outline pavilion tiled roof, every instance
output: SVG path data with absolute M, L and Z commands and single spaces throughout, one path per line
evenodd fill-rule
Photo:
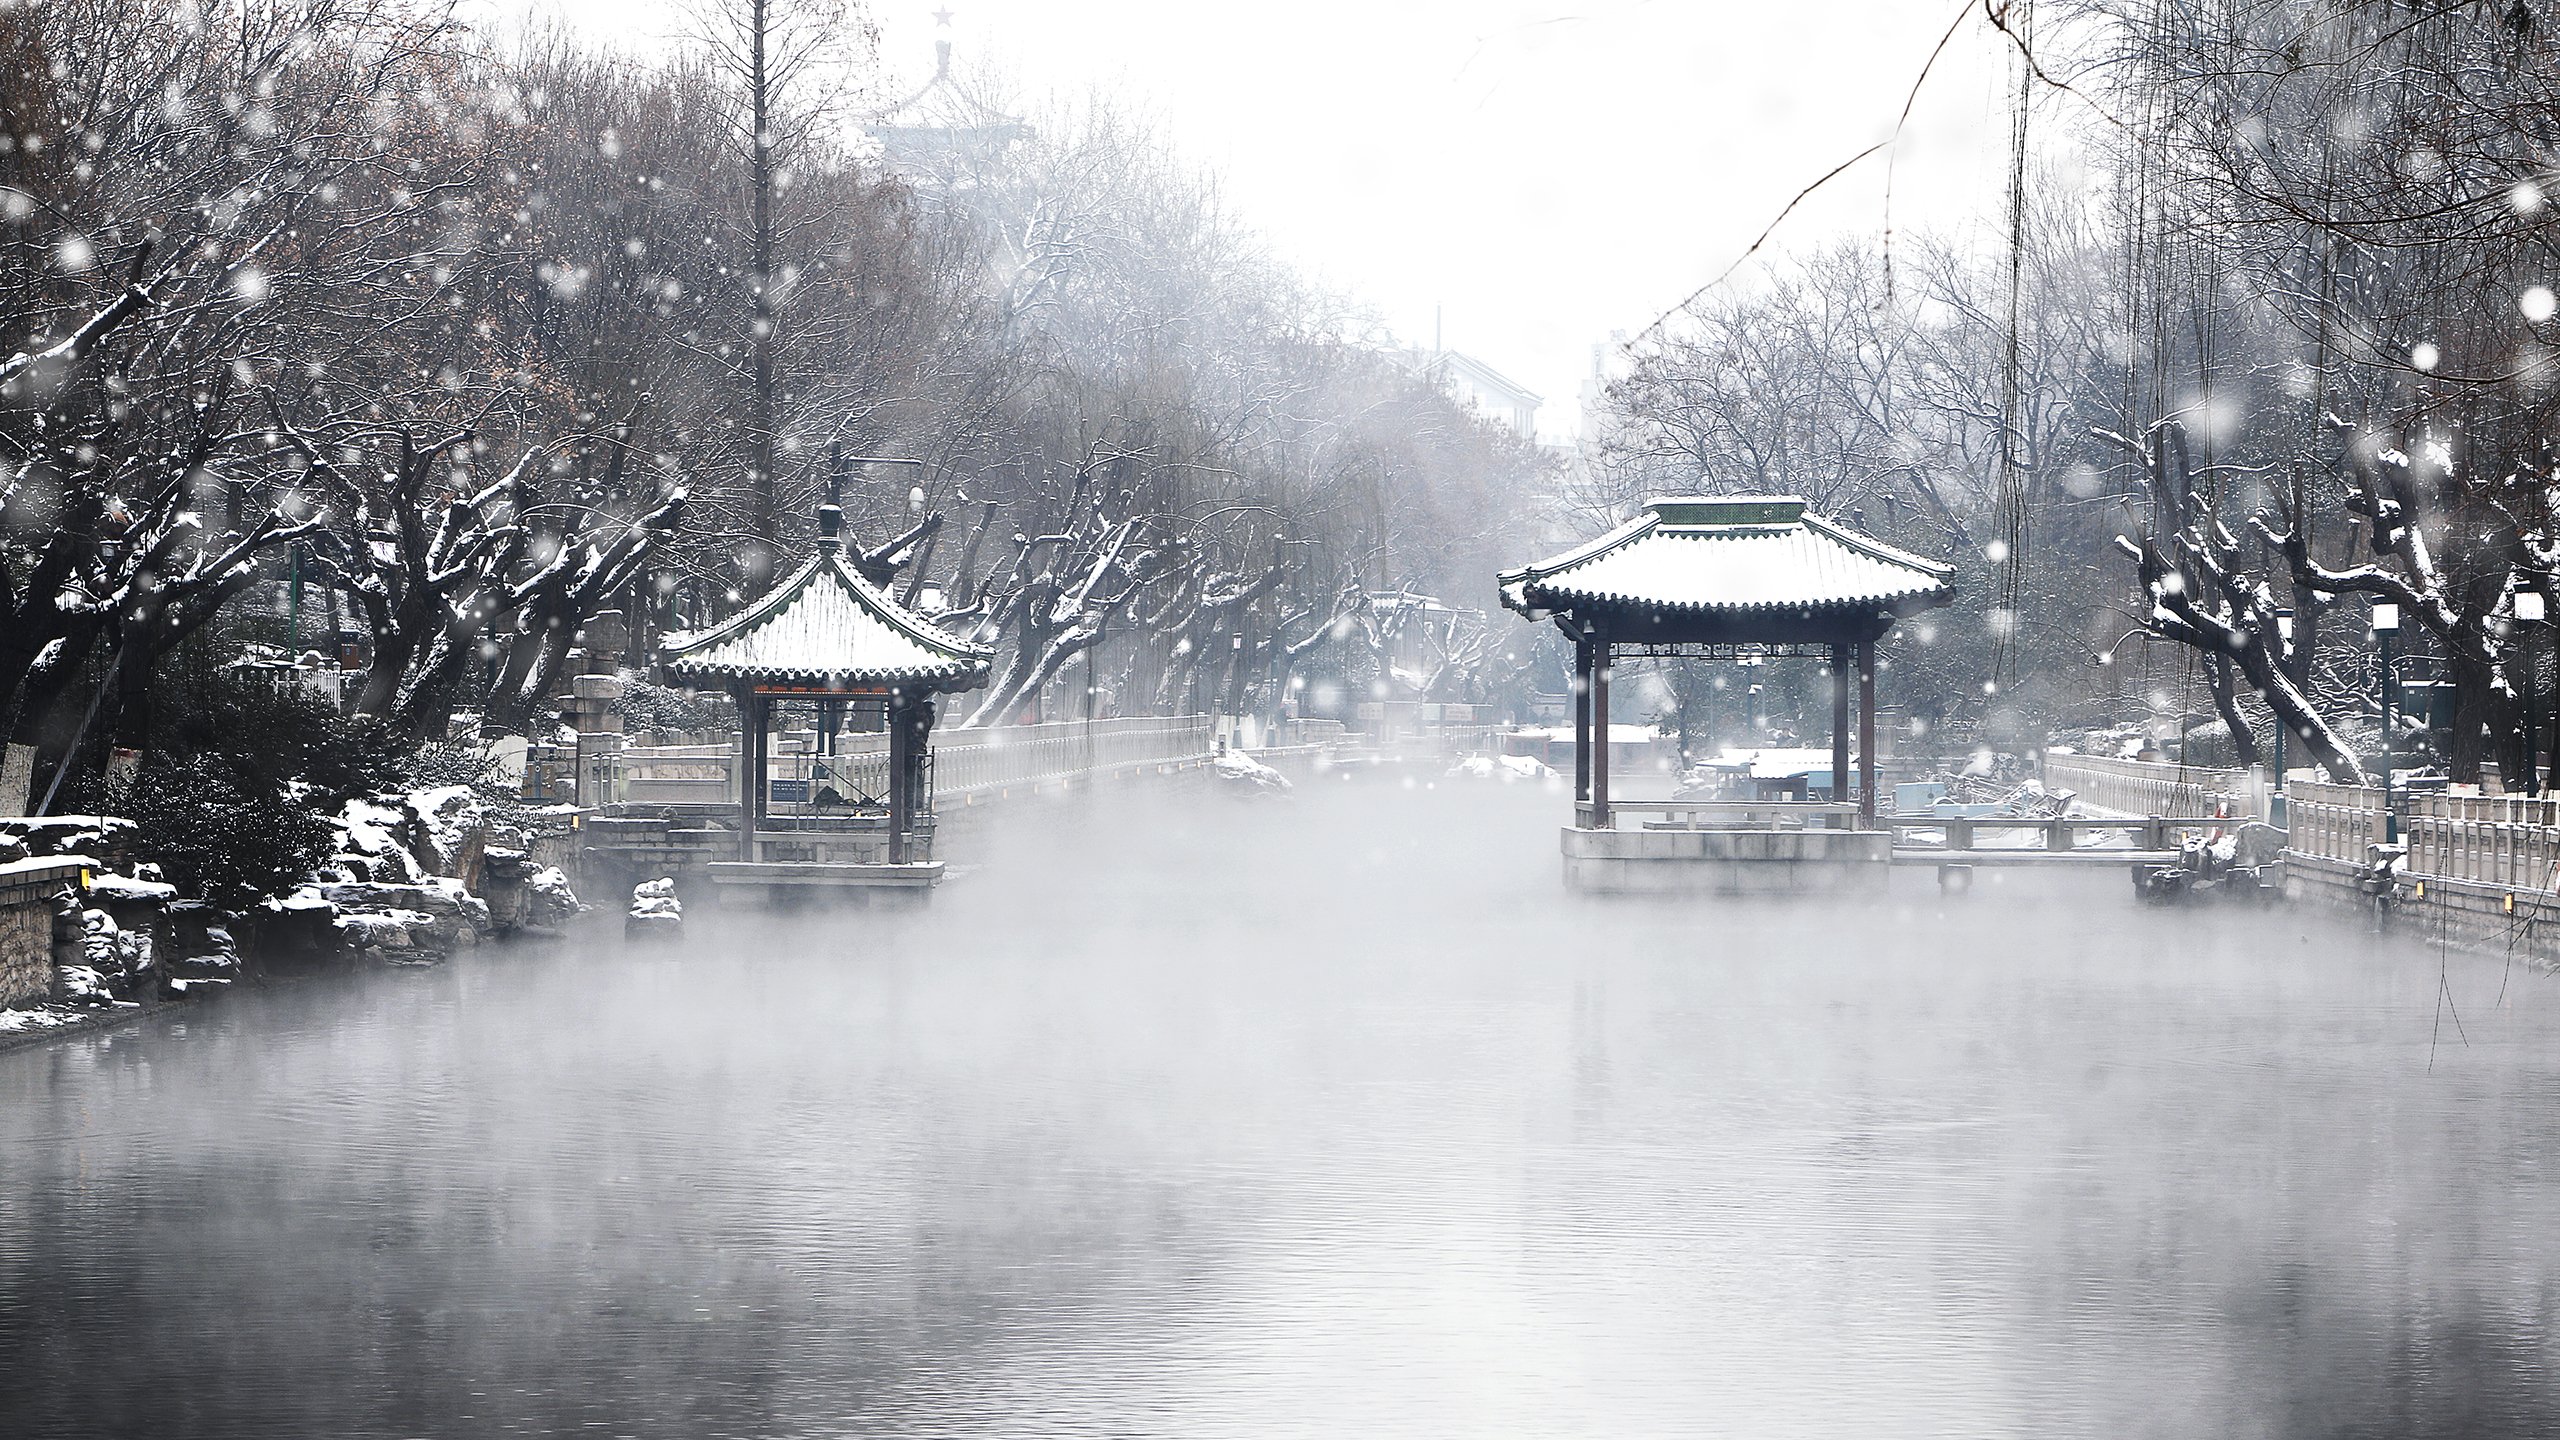
M 946 633 L 900 605 L 862 577 L 831 539 L 807 563 L 751 606 L 711 629 L 669 636 L 662 650 L 662 667 L 679 680 L 819 685 L 926 685 L 945 690 L 969 689 L 985 683 L 993 651 Z
M 1793 612 L 1883 608 L 1902 613 L 1951 602 L 1951 567 L 1899 550 L 1808 511 L 1804 499 L 1789 496 L 1657 497 L 1638 517 L 1590 542 L 1498 577 L 1505 606 L 1526 614 L 1616 604 L 1665 612 Z

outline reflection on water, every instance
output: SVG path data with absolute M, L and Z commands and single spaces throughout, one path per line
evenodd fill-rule
M 1317 786 L 1288 806 L 1113 795 L 953 839 L 974 865 L 923 916 L 758 922 L 699 910 L 683 953 L 624 949 L 617 935 L 250 993 L 154 1026 L 0 1058 L 0 1432 L 248 1435 L 1493 1434 L 2389 1436 L 2560 1432 L 2552 1366 L 2559 1203 L 2542 1170 L 2554 1136 L 2560 986 L 2494 961 L 2449 960 L 2467 1036 L 2429 1054 L 2438 958 L 2299 913 L 2239 919 L 2136 912 L 2120 875 L 1992 882 L 1944 909 L 1921 871 L 1876 907 L 1578 904 L 1558 893 L 1552 794 Z

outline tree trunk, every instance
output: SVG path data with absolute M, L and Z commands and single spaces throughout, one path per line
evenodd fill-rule
M 2455 655 L 2449 667 L 2455 684 L 2456 704 L 2452 734 L 2448 745 L 2447 774 L 2453 784 L 2479 784 L 2490 735 L 2507 738 L 2517 728 L 2513 702 L 2498 686 L 2494 667 Z
M 775 477 L 775 357 L 777 325 L 772 295 L 774 248 L 772 201 L 774 178 L 768 52 L 771 0 L 751 0 L 750 35 L 752 258 L 752 325 L 749 339 L 753 376 L 750 415 L 751 544 L 746 559 L 747 596 L 759 595 L 775 574 L 780 549 L 777 487 Z
M 2231 735 L 2236 764 L 2242 768 L 2255 768 L 2262 763 L 2262 752 L 2255 736 L 2239 706 L 2232 664 L 2227 658 L 2219 655 L 2208 655 L 2206 675 L 2209 690 L 2219 714 Z

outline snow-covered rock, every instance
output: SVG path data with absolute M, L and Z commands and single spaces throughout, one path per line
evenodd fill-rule
M 1542 761 L 1530 756 L 1481 755 L 1467 758 L 1447 772 L 1450 777 L 1483 780 L 1497 780 L 1507 783 L 1553 779 L 1557 773 Z
M 112 816 L 72 815 L 64 816 L 0 818 L 0 861 L 30 858 L 82 856 L 109 857 L 121 854 L 137 828 L 132 820 Z
M 626 936 L 671 938 L 681 933 L 682 923 L 682 904 L 676 896 L 673 878 L 660 878 L 644 882 L 634 887 L 631 905 L 626 917 Z
M 420 844 L 412 850 L 422 850 L 434 874 L 457 875 L 477 836 L 485 836 L 489 822 L 486 808 L 469 786 L 454 785 L 409 792 L 403 806 L 414 818 Z
M 92 876 L 88 887 L 89 897 L 103 902 L 142 905 L 165 903 L 176 900 L 177 886 L 162 881 L 104 873 Z
M 475 945 L 493 928 L 488 906 L 456 880 L 430 876 L 414 883 L 398 884 L 331 882 L 310 887 L 343 918 L 353 915 L 400 913 L 421 916 L 423 922 L 412 924 L 409 948 L 427 949 L 442 953 Z
M 1285 793 L 1293 789 L 1290 781 L 1276 769 L 1256 761 L 1243 751 L 1231 749 L 1220 754 L 1212 763 L 1212 773 L 1221 782 L 1242 793 Z
M 348 800 L 332 823 L 338 838 L 336 851 L 322 869 L 323 878 L 362 883 L 397 883 L 419 879 L 422 871 L 409 845 L 409 830 L 415 820 L 403 806 L 363 797 Z
M 422 942 L 431 937 L 436 925 L 436 916 L 403 908 L 342 913 L 334 919 L 334 927 L 353 948 L 410 951 L 433 950 L 433 945 Z
M 112 991 L 122 995 L 140 987 L 153 967 L 155 958 L 153 939 L 147 930 L 127 930 L 106 910 L 93 908 L 81 912 L 82 951 L 87 967 L 97 972 Z
M 558 866 L 544 866 L 527 876 L 525 884 L 530 903 L 528 910 L 528 923 L 538 926 L 553 926 L 582 912 L 587 908 L 577 897 L 564 872 Z
M 57 972 L 63 996 L 67 1003 L 89 1006 L 105 1006 L 113 1003 L 115 997 L 108 977 L 92 965 L 61 966 Z

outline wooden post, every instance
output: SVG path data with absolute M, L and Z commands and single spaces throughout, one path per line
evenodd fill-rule
M 753 847 L 754 821 L 753 798 L 757 781 L 754 700 L 750 687 L 742 685 L 732 689 L 739 719 L 738 751 L 733 764 L 733 780 L 739 811 L 738 860 L 751 862 L 755 858 Z
M 753 813 L 760 829 L 762 821 L 770 816 L 770 772 L 773 749 L 771 733 L 772 715 L 775 702 L 772 696 L 758 696 L 754 703 L 755 731 L 755 787 Z
M 1578 809 L 1591 798 L 1591 715 L 1592 652 L 1589 638 L 1585 636 L 1576 639 L 1572 689 L 1575 759 L 1575 801 Z
M 917 694 L 911 705 L 912 732 L 908 756 L 910 806 L 908 855 L 911 862 L 929 862 L 934 858 L 930 837 L 918 837 L 918 830 L 932 819 L 934 811 L 926 781 L 930 766 L 931 733 L 936 717 L 936 706 L 931 691 Z
M 891 690 L 886 720 L 888 735 L 888 784 L 891 808 L 889 846 L 889 861 L 893 864 L 907 864 L 910 831 L 913 823 L 914 801 L 909 751 L 912 743 L 907 711 L 911 703 L 904 689 Z
M 1591 694 L 1591 828 L 1604 830 L 1615 828 L 1609 805 L 1610 721 L 1609 716 L 1610 644 L 1602 638 L 1592 641 Z
M 1849 721 L 1851 646 L 1836 643 L 1831 646 L 1832 686 L 1832 792 L 1830 799 L 1835 804 L 1845 803 L 1850 782 Z
M 1878 763 L 1876 737 L 1875 678 L 1875 641 L 1869 639 L 1860 642 L 1855 652 L 1859 678 L 1859 772 L 1860 814 L 1863 825 L 1871 830 L 1877 824 L 1879 810 L 1877 790 Z

